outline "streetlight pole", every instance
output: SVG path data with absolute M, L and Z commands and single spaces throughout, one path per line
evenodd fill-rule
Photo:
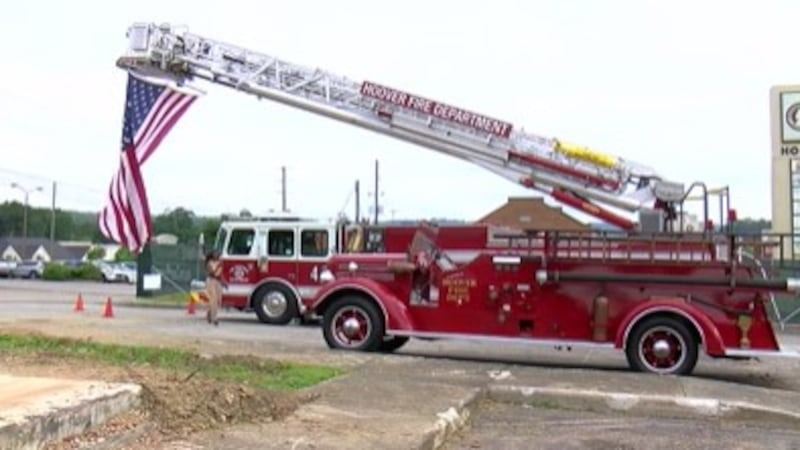
M 18 189 L 24 193 L 23 223 L 23 255 L 27 250 L 27 232 L 29 200 L 29 196 L 31 192 L 37 191 L 41 191 L 44 189 L 40 186 L 30 189 L 28 189 L 17 183 L 13 182 L 11 185 L 12 188 Z

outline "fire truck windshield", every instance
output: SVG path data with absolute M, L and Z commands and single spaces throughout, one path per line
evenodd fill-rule
M 436 241 L 437 234 L 436 231 L 429 229 L 421 229 L 416 232 L 409 248 L 409 254 L 412 259 L 416 259 L 421 256 L 435 263 L 441 270 L 448 271 L 453 269 L 457 266 L 447 253 L 440 248 Z
M 421 231 L 417 231 L 414 236 L 409 249 L 410 256 L 414 257 L 421 253 L 425 253 L 429 257 L 436 253 L 437 249 L 433 241 L 426 234 Z

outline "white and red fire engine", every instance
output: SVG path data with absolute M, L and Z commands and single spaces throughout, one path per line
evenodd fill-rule
M 256 302 L 269 312 L 272 298 L 309 295 L 300 303 L 322 318 L 323 337 L 332 348 L 368 351 L 393 351 L 412 338 L 480 339 L 507 343 L 610 347 L 622 350 L 633 369 L 682 375 L 693 371 L 700 350 L 713 357 L 746 357 L 756 355 L 787 355 L 772 327 L 767 308 L 775 292 L 797 292 L 800 280 L 773 278 L 750 256 L 741 238 L 723 230 L 723 220 L 734 221 L 727 188 L 720 189 L 720 230 L 715 229 L 708 212 L 710 190 L 700 181 L 688 186 L 669 180 L 645 165 L 530 133 L 501 120 L 369 81 L 356 81 L 166 25 L 134 24 L 128 31 L 129 51 L 116 62 L 123 69 L 185 82 L 198 78 L 419 145 L 472 163 L 619 227 L 626 233 L 567 233 L 556 230 L 528 230 L 501 242 L 497 232 L 476 226 L 481 236 L 476 242 L 436 227 L 420 226 L 404 252 L 354 253 L 330 252 L 332 228 L 321 228 L 316 224 L 276 224 L 237 234 L 235 227 L 225 229 L 224 250 L 246 253 L 250 259 L 228 259 L 227 268 L 241 284 L 231 284 L 240 294 L 240 305 Z M 687 234 L 680 224 L 685 199 L 698 190 L 703 204 L 702 230 Z M 300 274 L 296 260 L 285 267 L 294 277 L 272 287 L 255 273 L 272 273 L 304 251 L 307 244 L 309 263 Z M 277 307 L 273 316 L 286 321 L 285 308 Z M 461 247 L 461 258 L 454 258 L 452 249 Z M 638 213 L 638 221 L 623 215 Z M 276 305 L 293 304 L 277 300 Z
M 296 318 L 309 319 L 312 315 L 306 305 L 313 300 L 320 285 L 331 280 L 330 273 L 324 269 L 331 255 L 346 253 L 362 253 L 368 261 L 370 254 L 405 254 L 418 226 L 354 224 L 343 221 L 334 223 L 288 215 L 273 215 L 256 218 L 233 218 L 222 222 L 212 247 L 220 253 L 223 267 L 223 279 L 226 285 L 223 291 L 222 306 L 245 311 L 253 310 L 261 321 L 268 324 L 285 324 Z M 464 251 L 475 251 L 486 246 L 488 235 L 486 228 L 468 225 L 442 226 L 442 234 L 448 241 L 450 254 L 457 259 L 464 259 Z M 202 283 L 195 283 L 195 287 L 202 288 Z

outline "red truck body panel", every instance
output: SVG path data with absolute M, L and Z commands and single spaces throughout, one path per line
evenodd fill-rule
M 420 227 L 406 255 L 371 255 L 368 261 L 360 255 L 334 255 L 328 265 L 337 279 L 318 293 L 308 306 L 321 316 L 341 296 L 360 296 L 377 304 L 385 317 L 385 335 L 433 338 L 477 338 L 596 345 L 626 349 L 635 337 L 641 342 L 658 342 L 652 351 L 667 352 L 665 343 L 670 339 L 686 348 L 695 340 L 711 356 L 726 356 L 728 352 L 779 351 L 779 345 L 764 305 L 770 292 L 780 288 L 780 282 L 761 286 L 756 268 L 730 261 L 726 240 L 711 241 L 703 237 L 622 239 L 573 234 L 540 233 L 523 239 L 525 244 L 489 245 L 499 239 L 490 239 L 468 259 L 456 261 L 451 246 L 467 249 L 464 239 L 431 227 Z M 669 337 L 659 326 L 652 326 L 652 335 L 636 326 L 653 317 L 687 330 L 687 335 Z M 478 243 L 483 235 L 473 228 L 464 232 Z

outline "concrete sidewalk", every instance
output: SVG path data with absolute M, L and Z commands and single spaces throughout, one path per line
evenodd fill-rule
M 424 358 L 387 356 L 376 363 L 361 366 L 347 376 L 312 388 L 321 395 L 318 400 L 305 405 L 283 422 L 243 426 L 197 434 L 184 443 L 170 442 L 163 447 L 231 449 L 263 448 L 324 449 L 378 448 L 387 449 L 436 449 L 465 425 L 483 399 L 542 407 L 601 412 L 610 411 L 646 416 L 682 418 L 716 418 L 796 426 L 800 423 L 800 392 L 768 388 L 696 377 L 675 377 L 639 374 L 613 370 L 551 369 L 476 363 L 468 365 Z M 47 441 L 78 433 L 136 405 L 138 386 L 42 378 L 0 376 L 0 448 L 37 448 Z
M 777 424 L 792 427 L 800 426 L 800 392 L 711 379 L 702 376 L 680 377 L 648 375 L 618 370 L 595 370 L 535 367 L 479 362 L 471 363 L 410 356 L 384 356 L 358 367 L 348 375 L 312 388 L 320 398 L 305 405 L 284 421 L 259 425 L 240 426 L 198 434 L 183 443 L 171 442 L 164 447 L 235 449 L 259 448 L 328 449 L 375 448 L 392 449 L 436 449 L 465 425 L 484 399 L 541 407 L 677 418 L 718 419 Z M 45 442 L 83 431 L 135 405 L 138 398 L 138 387 L 86 381 L 0 376 L 0 448 L 36 448 Z
M 74 434 L 80 433 L 138 405 L 140 389 L 138 385 L 126 384 L 113 384 L 102 382 L 33 377 L 22 377 L 0 374 L 0 449 L 18 449 L 39 448 L 48 442 Z
M 470 370 L 463 365 L 413 357 L 413 361 L 387 357 L 382 363 L 365 365 L 344 378 L 333 381 L 313 389 L 321 394 L 319 399 L 302 407 L 288 419 L 279 423 L 239 427 L 225 432 L 224 439 L 212 433 L 195 436 L 187 443 L 191 448 L 240 449 L 248 448 L 339 449 L 366 448 L 399 449 L 436 449 L 466 424 L 484 399 L 543 407 L 627 413 L 639 416 L 732 420 L 787 425 L 795 429 L 800 423 L 800 392 L 783 390 L 695 377 L 679 377 L 648 375 L 614 370 L 548 369 L 473 363 Z

